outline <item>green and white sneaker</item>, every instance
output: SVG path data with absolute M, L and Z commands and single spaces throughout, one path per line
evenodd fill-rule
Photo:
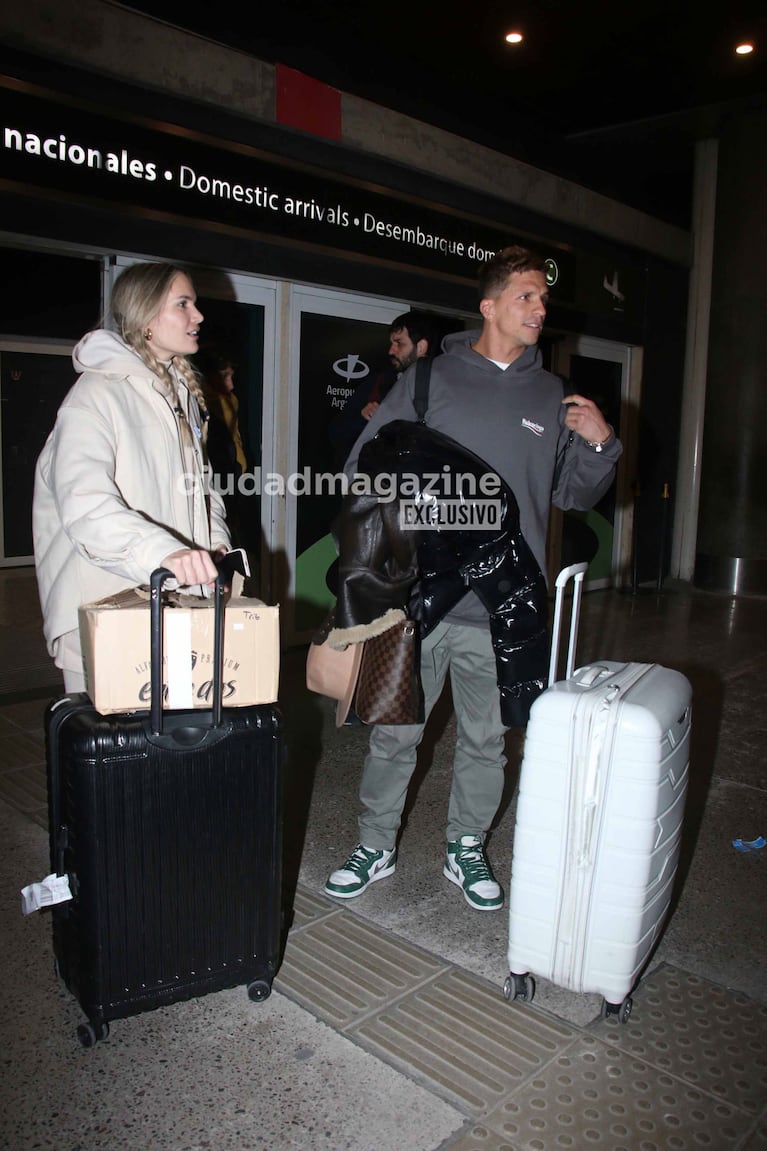
M 396 848 L 391 850 L 370 850 L 359 844 L 339 869 L 331 873 L 324 888 L 326 894 L 339 898 L 352 898 L 361 894 L 371 884 L 394 873 L 396 864 Z
M 482 838 L 478 835 L 464 835 L 457 841 L 448 842 L 443 874 L 452 882 L 462 888 L 464 896 L 469 905 L 478 910 L 492 911 L 501 908 L 503 904 L 503 893 L 493 874 L 486 856 Z

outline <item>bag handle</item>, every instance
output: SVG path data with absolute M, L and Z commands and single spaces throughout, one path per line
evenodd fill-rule
M 564 465 L 568 450 L 571 446 L 574 440 L 574 432 L 571 430 L 564 444 L 560 450 L 556 459 L 554 472 L 552 480 L 552 494 L 556 491 Z M 559 377 L 562 383 L 563 391 L 563 397 L 572 389 L 568 378 L 560 375 Z
M 555 598 L 550 661 L 548 681 L 549 685 L 555 682 L 557 676 L 564 593 L 566 585 L 574 577 L 573 594 L 565 678 L 570 678 L 574 672 L 575 656 L 583 583 L 588 564 L 583 561 L 562 569 L 557 576 L 555 583 Z
M 213 697 L 211 727 L 216 729 L 222 725 L 224 626 L 225 620 L 224 591 L 236 571 L 244 576 L 248 574 L 241 549 L 235 549 L 216 562 L 217 573 L 214 588 L 214 642 L 213 665 Z M 150 576 L 150 722 L 152 735 L 158 736 L 163 733 L 162 670 L 163 646 L 162 609 L 161 591 L 166 580 L 174 576 L 168 568 L 157 568 Z

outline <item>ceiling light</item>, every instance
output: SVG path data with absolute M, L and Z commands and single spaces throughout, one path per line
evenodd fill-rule
M 754 50 L 754 44 L 746 42 L 738 45 L 735 50 L 736 54 L 743 55 L 751 54 Z
M 523 35 L 519 32 L 514 31 L 507 34 L 505 38 L 506 42 L 513 44 L 517 44 L 523 42 Z

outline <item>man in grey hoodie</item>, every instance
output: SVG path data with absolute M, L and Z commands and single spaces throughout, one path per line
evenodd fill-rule
M 543 258 L 515 245 L 496 254 L 482 269 L 479 283 L 482 329 L 448 335 L 432 368 L 426 423 L 481 457 L 511 487 L 519 504 L 521 529 L 544 574 L 547 529 L 551 502 L 564 510 L 593 508 L 611 484 L 622 446 L 595 403 L 578 393 L 563 395 L 562 380 L 544 369 L 537 344 L 545 321 L 548 292 Z M 445 877 L 462 889 L 466 901 L 476 910 L 495 910 L 503 905 L 503 895 L 486 858 L 484 840 L 500 803 L 504 782 L 505 740 L 488 612 L 471 590 L 422 642 L 421 673 L 426 719 L 440 695 L 449 671 L 458 727 L 446 828 L 447 848 L 443 869 Z M 397 832 L 425 725 L 373 727 L 360 787 L 359 845 L 325 883 L 326 894 L 351 899 L 395 871 Z M 415 369 L 411 367 L 399 380 L 354 444 L 345 468 L 353 474 L 360 449 L 384 424 L 397 419 L 414 420 Z

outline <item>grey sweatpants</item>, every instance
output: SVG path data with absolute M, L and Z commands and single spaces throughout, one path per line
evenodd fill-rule
M 454 841 L 464 834 L 485 834 L 500 804 L 504 783 L 505 754 L 504 747 L 506 729 L 501 720 L 495 658 L 488 629 L 442 623 L 421 644 L 421 671 L 426 721 L 441 693 L 449 670 L 457 727 L 457 734 L 447 818 L 447 841 Z M 364 809 L 359 819 L 359 841 L 370 850 L 393 849 L 410 781 L 415 769 L 417 754 L 425 729 L 424 725 L 374 726 L 360 784 L 360 799 Z

